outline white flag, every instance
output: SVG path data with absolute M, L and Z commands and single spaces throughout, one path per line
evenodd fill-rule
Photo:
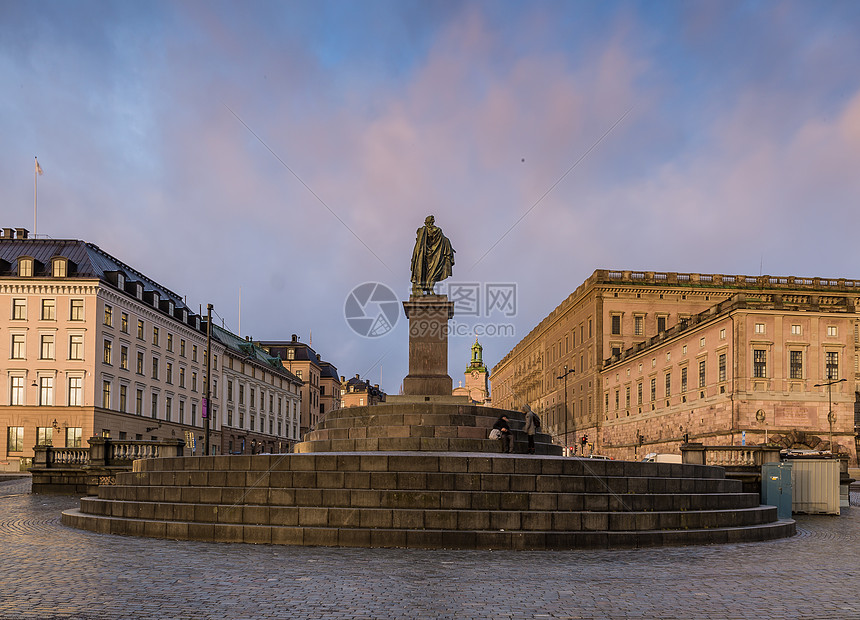
M 44 174 L 43 173 L 43 171 L 39 163 L 37 157 L 35 161 L 36 172 L 40 175 Z

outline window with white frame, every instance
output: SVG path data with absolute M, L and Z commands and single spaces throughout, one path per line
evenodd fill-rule
M 26 320 L 26 300 L 22 298 L 16 298 L 12 300 L 12 320 Z
M 11 339 L 11 359 L 25 359 L 26 351 L 25 334 L 12 334 Z
M 53 334 L 42 334 L 40 337 L 40 359 L 45 360 L 51 360 L 55 359 L 55 338 Z
M 66 430 L 66 439 L 65 443 L 66 447 L 75 448 L 80 448 L 82 444 L 82 427 L 68 427 Z
M 53 383 L 53 377 L 43 376 L 39 378 L 39 406 L 51 406 L 54 404 L 53 391 L 54 384 Z
M 83 354 L 84 338 L 82 334 L 72 334 L 69 338 L 69 360 L 83 360 L 84 358 Z
M 68 406 L 82 406 L 83 404 L 82 394 L 83 386 L 83 377 L 68 377 Z
M 23 376 L 10 376 L 10 405 L 24 405 L 24 390 L 25 380 Z
M 41 304 L 41 320 L 50 321 L 56 320 L 56 301 L 53 299 L 42 299 Z
M 764 323 L 755 323 L 755 325 L 754 330 L 756 334 L 765 334 L 766 332 Z
M 80 299 L 71 299 L 70 302 L 70 320 L 75 321 L 84 321 L 84 300 Z
M 827 333 L 827 337 L 837 337 L 838 335 L 837 327 L 835 326 L 827 326 L 826 333 Z
M 57 278 L 66 277 L 67 273 L 67 260 L 64 258 L 57 258 L 52 261 L 52 275 Z
M 36 445 L 52 446 L 53 438 L 53 427 L 36 427 Z
M 791 335 L 795 335 L 797 336 L 802 335 L 802 330 L 801 325 L 797 324 L 792 324 L 790 330 Z
M 18 275 L 22 277 L 33 277 L 33 268 L 34 266 L 32 258 L 20 258 L 18 264 Z

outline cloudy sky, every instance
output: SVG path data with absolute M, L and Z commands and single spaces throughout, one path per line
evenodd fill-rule
M 362 338 L 344 321 L 344 301 L 356 285 L 378 281 L 406 298 L 415 231 L 431 213 L 457 250 L 453 284 L 516 284 L 517 314 L 458 318 L 462 334 L 451 338 L 449 367 L 457 386 L 476 330 L 511 324 L 515 336 L 481 338 L 490 367 L 597 268 L 860 278 L 857 207 L 860 183 L 860 4 L 856 2 L 329 2 L 68 2 L 0 0 L 0 179 L 3 226 L 33 227 L 33 157 L 40 157 L 38 235 L 89 240 L 186 298 L 192 307 L 211 302 L 227 327 L 258 339 L 307 339 L 346 376 L 360 373 L 395 394 L 407 369 L 407 333 L 404 317 L 384 337 Z

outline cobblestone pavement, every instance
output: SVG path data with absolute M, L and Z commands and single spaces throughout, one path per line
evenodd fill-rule
M 67 528 L 59 522 L 60 511 L 78 505 L 78 498 L 30 495 L 30 480 L 0 481 L 0 546 L 4 559 L 0 575 L 0 619 L 265 618 L 429 618 L 434 619 L 459 618 L 860 618 L 860 494 L 852 493 L 853 508 L 843 509 L 842 516 L 798 516 L 798 535 L 790 539 L 760 543 L 622 551 L 510 552 L 313 548 L 169 541 L 98 534 Z

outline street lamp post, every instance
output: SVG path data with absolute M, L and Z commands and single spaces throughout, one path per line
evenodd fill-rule
M 563 374 L 557 377 L 558 380 L 564 379 L 564 440 L 563 453 L 566 457 L 568 454 L 568 440 L 567 436 L 568 432 L 568 400 L 567 379 L 568 375 L 574 372 L 573 368 L 569 370 L 567 365 L 565 365 Z
M 846 378 L 838 379 L 839 380 L 834 379 L 822 384 L 815 384 L 814 387 L 821 387 L 826 386 L 828 389 L 828 414 L 829 432 L 830 450 L 832 455 L 835 455 L 833 440 L 833 434 L 832 427 L 835 420 L 835 417 L 832 410 L 832 385 L 848 381 Z

